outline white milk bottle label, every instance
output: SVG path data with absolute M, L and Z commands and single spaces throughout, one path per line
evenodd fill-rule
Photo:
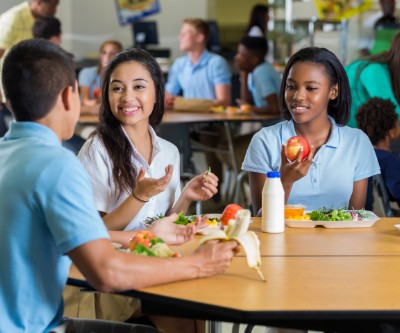
M 262 208 L 261 229 L 263 232 L 274 233 L 279 233 L 284 232 L 285 225 L 284 214 L 284 192 L 280 177 L 280 172 L 277 171 L 267 172 L 267 177 L 263 188 L 262 195 Z

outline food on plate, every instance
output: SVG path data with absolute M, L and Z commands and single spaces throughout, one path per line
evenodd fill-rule
M 173 223 L 184 225 L 190 224 L 194 224 L 196 220 L 197 215 L 190 215 L 186 216 L 181 212 L 177 214 L 179 218 Z M 145 226 L 149 226 L 156 221 L 164 217 L 162 213 L 158 215 L 153 217 L 147 217 L 144 222 Z M 220 222 L 220 218 L 218 217 L 213 216 L 206 221 L 209 227 L 211 228 L 218 227 L 218 223 Z
M 130 248 L 132 253 L 147 256 L 170 257 L 175 257 L 180 254 L 172 252 L 168 246 L 162 239 L 155 236 L 154 234 L 147 230 L 141 230 L 134 235 L 130 241 Z
M 309 212 L 304 215 L 304 207 L 302 213 L 296 214 L 294 210 L 287 213 L 287 209 L 291 210 L 290 209 L 294 206 L 287 205 L 289 206 L 285 206 L 285 219 L 289 220 L 300 221 L 322 221 L 327 222 L 354 221 L 358 221 L 371 219 L 376 219 L 376 215 L 372 212 L 365 210 L 356 210 L 336 209 L 323 207 L 323 208 Z
M 220 105 L 216 106 L 213 106 L 210 108 L 211 112 L 224 112 L 225 110 L 224 106 Z
M 238 110 L 239 109 L 235 106 L 227 106 L 225 111 L 229 113 L 236 113 Z
M 310 151 L 310 145 L 308 141 L 304 137 L 300 136 L 293 136 L 287 140 L 285 147 L 285 154 L 288 159 L 288 160 L 292 162 L 296 160 L 299 151 L 302 147 L 303 151 L 301 156 L 301 160 L 305 160 L 307 158 Z
M 149 226 L 156 221 L 164 217 L 163 213 L 152 217 L 148 217 L 144 220 L 144 224 L 147 226 Z
M 372 212 L 365 210 L 354 210 L 336 209 L 323 207 L 323 208 L 307 213 L 312 221 L 359 221 L 365 219 L 373 219 L 377 216 Z
M 240 110 L 244 113 L 247 113 L 252 111 L 253 106 L 249 104 L 243 104 L 240 106 Z
M 223 226 L 227 226 L 228 225 L 228 221 L 231 219 L 235 220 L 236 219 L 236 215 L 238 211 L 243 209 L 242 207 L 236 204 L 228 204 L 225 208 L 221 216 L 220 221 Z
M 304 214 L 304 206 L 300 205 L 285 205 L 284 210 L 284 218 L 287 219 L 294 219 L 294 217 L 299 216 L 303 216 Z
M 260 247 L 260 242 L 256 234 L 252 231 L 248 231 L 248 226 L 249 228 L 251 214 L 249 210 L 245 209 L 241 209 L 235 214 L 235 218 L 229 220 L 226 230 L 217 230 L 206 235 L 200 240 L 200 244 L 212 239 L 229 240 L 236 240 L 243 248 L 246 254 L 247 262 L 249 267 L 256 269 L 262 280 L 265 281 L 265 279 L 260 268 L 261 264 Z
M 194 224 L 197 216 L 195 215 L 184 216 L 182 212 L 178 214 L 178 220 L 177 220 L 173 223 L 185 225 L 190 224 Z M 214 218 L 210 218 L 206 221 L 209 227 L 217 227 L 220 220 L 218 217 L 212 217 Z

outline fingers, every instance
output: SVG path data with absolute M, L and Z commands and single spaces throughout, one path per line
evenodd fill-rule
M 196 218 L 194 226 L 195 226 L 196 230 L 203 228 L 207 226 L 207 222 L 209 218 L 209 216 L 207 215 L 202 216 L 198 215 Z
M 209 171 L 207 171 L 200 175 L 201 178 L 202 176 L 203 185 L 208 184 L 210 184 L 216 187 L 218 186 L 219 178 L 213 173 Z
M 169 173 L 172 177 L 173 169 L 173 165 L 169 164 L 165 169 L 166 174 L 169 175 Z
M 143 167 L 141 167 L 139 171 L 139 173 L 138 173 L 136 178 L 137 182 L 142 181 L 140 180 L 144 179 L 145 173 L 145 171 Z
M 302 161 L 303 147 L 299 147 L 301 148 L 299 149 L 296 157 L 296 162 L 301 163 L 299 162 L 303 162 Z
M 308 156 L 307 159 L 308 161 L 312 162 L 313 158 L 315 154 L 316 150 L 314 146 L 315 145 L 311 145 L 310 147 L 310 151 Z
M 285 152 L 285 146 L 283 143 L 281 146 L 281 164 L 284 165 L 289 163 L 288 159 L 287 158 Z

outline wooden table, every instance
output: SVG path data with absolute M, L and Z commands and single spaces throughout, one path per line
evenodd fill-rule
M 286 226 L 284 233 L 275 234 L 263 233 L 260 229 L 260 224 L 261 218 L 253 218 L 253 223 L 249 229 L 256 231 L 260 239 L 261 243 L 260 251 L 262 256 L 283 256 L 287 257 L 292 256 L 400 256 L 400 234 L 394 225 L 400 223 L 400 219 L 388 218 L 383 218 L 379 220 L 370 228 L 328 229 L 323 227 L 307 228 L 291 228 Z
M 275 326 L 305 328 L 317 330 L 340 330 L 340 332 L 376 332 L 381 321 L 393 321 L 400 325 L 400 233 L 392 226 L 400 223 L 400 218 L 383 218 L 370 228 L 344 229 L 329 229 L 317 228 L 311 229 L 287 228 L 283 234 L 267 234 L 259 232 L 259 219 L 255 217 L 251 229 L 256 230 L 261 242 L 262 270 L 268 282 L 261 282 L 256 272 L 247 266 L 246 258 L 241 255 L 235 257 L 230 268 L 223 274 L 211 278 L 180 282 L 132 291 L 123 294 L 140 298 L 144 313 L 159 314 L 212 320 Z M 192 251 L 197 245 L 197 239 L 183 246 L 181 252 L 186 253 Z M 70 277 L 78 277 L 74 284 L 84 283 L 77 273 L 72 272 Z
M 282 256 L 283 257 L 332 256 L 400 256 L 400 232 L 393 226 L 400 223 L 400 218 L 383 218 L 377 221 L 372 228 L 335 229 L 327 229 L 323 227 L 307 228 L 291 228 L 286 226 L 284 233 L 273 234 L 261 232 L 260 226 L 261 218 L 257 217 L 252 217 L 253 222 L 250 226 L 250 230 L 255 231 L 260 239 L 260 253 L 262 257 Z M 174 250 L 184 255 L 193 252 L 198 245 L 195 240 L 180 247 L 174 247 Z M 244 256 L 245 252 L 241 250 L 236 256 Z M 196 236 L 198 240 L 202 236 Z
M 276 116 L 268 115 L 262 115 L 251 113 L 233 113 L 199 112 L 166 111 L 163 118 L 162 123 L 168 124 L 173 123 L 190 123 L 213 122 L 226 122 L 224 121 L 232 122 L 251 121 L 255 122 L 260 121 L 273 120 L 277 118 Z M 98 115 L 89 114 L 85 113 L 80 115 L 79 120 L 79 124 L 98 124 Z

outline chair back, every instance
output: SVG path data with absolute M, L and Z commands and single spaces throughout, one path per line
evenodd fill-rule
M 386 188 L 383 178 L 381 174 L 377 174 L 379 175 L 374 175 L 372 178 L 373 183 L 373 187 L 377 194 L 377 199 L 376 201 L 379 206 L 380 210 L 384 213 L 385 217 L 393 217 L 396 215 L 395 214 L 392 208 L 391 208 L 389 195 Z

